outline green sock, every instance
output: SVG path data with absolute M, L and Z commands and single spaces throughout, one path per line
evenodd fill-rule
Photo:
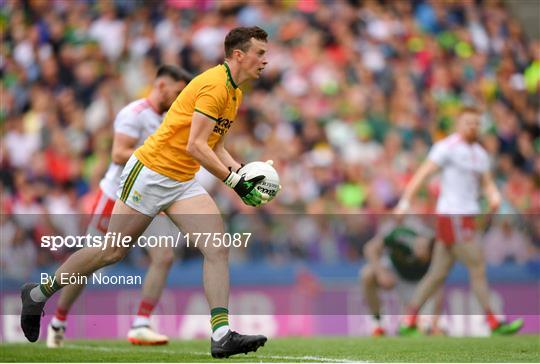
M 54 293 L 62 288 L 57 280 L 56 279 L 53 284 L 53 278 L 53 277 L 49 276 L 48 275 L 47 282 L 39 285 L 39 288 L 43 295 L 48 298 L 54 294 Z
M 211 310 L 211 320 L 212 332 L 215 332 L 218 328 L 229 325 L 228 320 L 228 309 L 226 308 L 221 307 L 217 307 L 212 309 Z

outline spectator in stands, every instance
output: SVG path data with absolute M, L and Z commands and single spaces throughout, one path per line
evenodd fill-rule
M 487 264 L 498 265 L 507 262 L 514 262 L 519 264 L 523 264 L 535 258 L 531 242 L 525 231 L 520 231 L 516 224 L 517 220 L 510 215 L 501 215 L 496 217 L 493 225 L 488 231 L 483 240 L 484 244 L 484 252 Z
M 528 40 L 519 24 L 500 1 L 399 1 L 382 3 L 378 1 L 300 1 L 293 4 L 271 1 L 236 2 L 218 1 L 154 1 L 150 3 L 102 0 L 94 2 L 70 1 L 43 2 L 7 0 L 0 11 L 0 22 L 6 25 L 2 33 L 0 102 L 2 182 L 7 199 L 13 201 L 13 211 L 45 211 L 48 195 L 77 212 L 85 212 L 108 162 L 113 116 L 127 101 L 144 96 L 159 63 L 178 63 L 195 74 L 222 60 L 222 54 L 214 52 L 214 42 L 235 25 L 259 22 L 272 37 L 268 66 L 243 105 L 230 136 L 231 151 L 239 160 L 274 159 L 284 188 L 269 210 L 274 213 L 353 213 L 384 212 L 396 199 L 429 145 L 450 132 L 455 114 L 462 104 L 474 103 L 484 109 L 483 122 L 487 144 L 506 202 L 520 213 L 540 213 L 540 153 L 539 94 L 540 42 Z M 370 238 L 364 230 L 347 240 L 310 250 L 311 259 L 359 259 L 357 245 Z M 246 208 L 218 184 L 210 187 L 226 213 L 244 212 Z M 429 212 L 438 188 L 435 181 L 418 202 Z M 310 242 L 299 242 L 281 257 L 304 253 Z

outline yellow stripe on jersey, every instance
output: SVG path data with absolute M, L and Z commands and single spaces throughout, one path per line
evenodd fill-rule
M 195 111 L 208 117 L 216 122 L 214 129 L 208 140 L 208 144 L 212 149 L 222 136 L 226 134 L 236 117 L 238 108 L 242 99 L 242 93 L 231 78 L 227 64 L 223 64 L 214 67 L 197 76 L 184 88 L 167 113 L 162 123 L 155 133 L 148 138 L 143 145 L 136 150 L 134 154 L 145 166 L 160 174 L 179 181 L 187 181 L 193 178 L 201 166 L 187 151 L 187 147 L 193 115 Z

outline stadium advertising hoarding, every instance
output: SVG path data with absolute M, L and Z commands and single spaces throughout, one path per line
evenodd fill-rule
M 295 286 L 244 287 L 233 290 L 231 310 L 240 314 L 232 316 L 231 321 L 241 330 L 262 332 L 270 336 L 353 335 L 369 335 L 371 327 L 370 317 L 356 286 L 347 285 L 339 287 L 322 287 L 316 292 L 303 292 Z M 136 308 L 138 291 L 131 289 L 112 290 L 108 289 L 86 291 L 78 306 L 69 318 L 69 337 L 75 339 L 122 338 L 130 326 L 131 314 Z M 156 326 L 164 333 L 174 338 L 187 339 L 208 337 L 208 318 L 204 294 L 200 289 L 178 288 L 166 291 L 153 319 Z M 446 306 L 443 324 L 451 336 L 488 336 L 489 330 L 473 296 L 465 285 L 450 285 L 446 291 Z M 526 318 L 522 333 L 536 333 L 540 331 L 540 316 L 538 312 L 538 291 L 535 283 L 494 284 L 492 298 L 497 310 L 510 319 L 519 316 Z M 18 312 L 20 299 L 16 293 L 6 293 L 1 296 L 0 337 L 5 342 L 20 341 L 24 339 L 20 330 Z M 400 304 L 396 295 L 391 292 L 382 295 L 389 331 L 394 332 L 399 323 Z M 50 319 L 51 314 L 44 318 L 45 323 Z

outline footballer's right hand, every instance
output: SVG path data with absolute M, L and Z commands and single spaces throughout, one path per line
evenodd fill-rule
M 258 183 L 266 177 L 263 175 L 256 176 L 247 180 L 242 176 L 235 172 L 231 171 L 228 176 L 224 181 L 225 184 L 233 189 L 239 196 L 245 204 L 252 206 L 258 206 L 267 203 L 270 197 L 266 194 L 261 192 L 255 188 Z

